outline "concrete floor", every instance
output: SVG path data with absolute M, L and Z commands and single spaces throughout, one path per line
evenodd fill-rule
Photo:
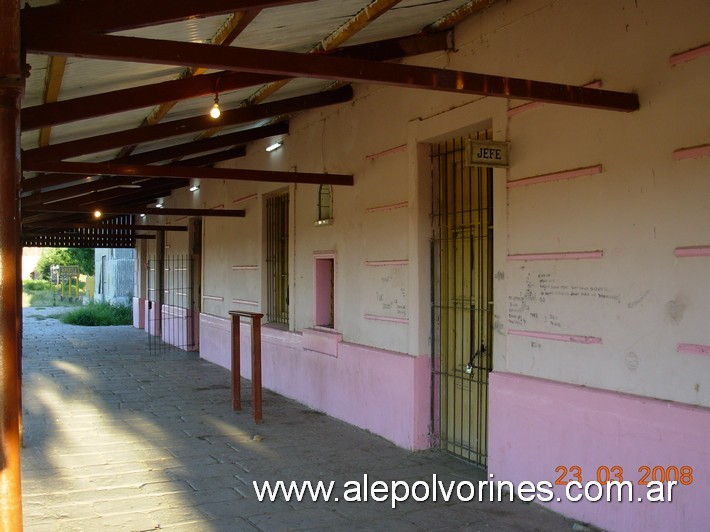
M 264 394 L 264 424 L 256 425 L 251 418 L 248 381 L 243 381 L 243 412 L 230 410 L 230 372 L 183 351 L 150 353 L 147 333 L 130 327 L 81 327 L 64 325 L 50 316 L 59 310 L 26 308 L 24 325 L 24 448 L 22 456 L 24 526 L 27 531 L 143 531 L 160 529 L 194 531 L 271 530 L 577 530 L 585 528 L 536 505 L 513 502 L 405 501 L 392 510 L 390 502 L 344 502 L 347 481 L 395 480 L 432 482 L 434 473 L 442 482 L 486 480 L 484 471 L 437 451 L 407 452 L 380 438 L 268 391 Z M 341 501 L 293 501 L 258 502 L 252 481 L 335 481 L 334 493 Z

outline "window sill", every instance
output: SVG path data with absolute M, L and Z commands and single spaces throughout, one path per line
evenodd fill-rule
M 302 340 L 304 349 L 336 357 L 338 356 L 338 347 L 342 340 L 342 334 L 333 329 L 329 329 L 324 327 L 316 326 L 317 327 L 304 329 L 302 332 Z

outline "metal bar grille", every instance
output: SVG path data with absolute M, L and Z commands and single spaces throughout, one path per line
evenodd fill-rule
M 191 350 L 195 348 L 195 338 L 194 323 L 191 306 L 192 298 L 192 259 L 189 255 L 167 256 L 163 260 L 152 258 L 147 261 L 147 287 L 150 312 L 146 317 L 149 336 L 149 343 L 151 352 L 167 352 L 174 349 Z
M 267 321 L 285 325 L 289 325 L 289 283 L 288 260 L 288 239 L 289 197 L 288 192 L 267 198 L 266 204 L 267 246 Z
M 464 165 L 465 137 L 431 147 L 433 229 L 431 255 L 432 259 L 432 353 L 434 361 L 434 388 L 439 407 L 433 407 L 434 418 L 438 418 L 438 435 L 441 448 L 484 467 L 487 461 L 488 399 L 488 379 L 492 366 L 491 340 L 492 336 L 492 244 L 493 240 L 492 209 L 492 169 Z M 469 137 L 477 139 L 491 139 L 491 130 L 485 130 Z

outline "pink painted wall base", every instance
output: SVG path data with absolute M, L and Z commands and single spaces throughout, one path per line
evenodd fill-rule
M 337 357 L 304 348 L 302 334 L 263 327 L 262 332 L 262 371 L 264 387 L 301 402 L 308 406 L 380 435 L 402 447 L 417 450 L 429 448 L 430 406 L 430 360 L 428 356 L 414 356 L 343 342 L 337 344 Z M 229 319 L 200 314 L 200 356 L 226 368 L 230 367 L 231 333 Z M 242 377 L 251 378 L 250 332 L 247 324 L 241 324 Z M 268 419 L 269 405 L 264 403 L 264 418 Z
M 133 297 L 132 301 L 133 307 L 133 326 L 136 328 L 145 329 L 145 311 L 146 307 L 144 298 Z
M 566 501 L 564 485 L 556 485 L 554 498 L 546 505 L 552 510 L 609 530 L 705 530 L 710 520 L 710 478 L 708 474 L 710 465 L 710 409 L 494 371 L 490 380 L 489 473 L 495 475 L 493 480 L 508 480 L 516 484 L 525 480 L 535 483 L 545 480 L 554 483 L 568 469 L 564 479 L 573 479 L 572 466 L 579 466 L 583 482 L 596 481 L 598 471 L 603 479 L 607 472 L 602 468 L 623 467 L 623 478 L 634 484 L 633 502 L 612 502 Z M 660 481 L 661 470 L 672 472 L 673 468 L 692 467 L 692 475 L 683 479 L 690 484 L 674 486 L 672 502 L 638 502 L 638 497 L 645 497 L 646 487 L 638 484 L 649 467 L 652 481 L 654 468 L 658 467 L 656 475 Z

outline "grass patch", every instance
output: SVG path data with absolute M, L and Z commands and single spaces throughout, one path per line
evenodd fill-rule
M 132 307 L 125 305 L 112 304 L 104 302 L 98 303 L 91 303 L 64 314 L 59 318 L 63 323 L 68 324 L 86 326 L 101 326 L 130 325 L 133 323 L 132 312 Z
M 22 307 L 30 307 L 77 306 L 81 304 L 81 299 L 73 295 L 71 302 L 67 296 L 62 299 L 60 290 L 52 285 L 49 281 L 43 280 L 23 280 Z
M 23 280 L 23 289 L 29 291 L 33 291 L 52 290 L 52 285 L 49 281 L 45 280 Z

